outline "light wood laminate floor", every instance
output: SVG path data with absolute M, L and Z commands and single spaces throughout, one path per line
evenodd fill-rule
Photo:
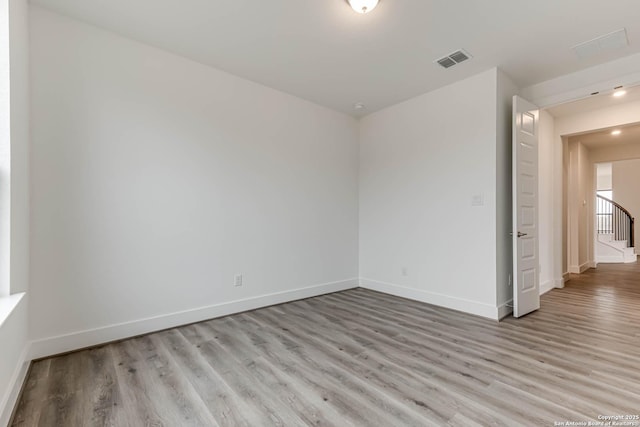
M 542 309 L 520 320 L 510 318 L 500 323 L 362 289 L 347 291 L 212 320 L 36 362 L 31 370 L 12 423 L 16 426 L 341 426 L 553 426 L 555 421 L 596 421 L 599 415 L 640 414 L 640 267 L 632 265 L 603 266 L 572 279 L 563 290 L 553 290 L 542 297 Z

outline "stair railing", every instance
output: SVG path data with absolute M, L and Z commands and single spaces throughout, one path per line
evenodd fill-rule
M 628 210 L 617 203 L 601 195 L 597 195 L 597 207 L 596 211 L 597 227 L 598 234 L 613 234 L 614 240 L 627 241 L 627 247 L 634 247 L 634 224 L 635 220 L 631 215 Z

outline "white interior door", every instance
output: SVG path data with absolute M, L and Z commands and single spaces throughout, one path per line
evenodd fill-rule
M 513 250 L 514 254 L 513 279 L 514 317 L 520 317 L 540 308 L 539 281 L 538 210 L 538 144 L 539 112 L 537 106 L 515 95 L 513 101 Z

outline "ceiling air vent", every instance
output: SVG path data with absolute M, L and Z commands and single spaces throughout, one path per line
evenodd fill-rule
M 437 60 L 436 62 L 440 65 L 445 68 L 449 68 L 455 65 L 465 61 L 471 58 L 471 55 L 463 50 L 458 50 L 444 57 Z
M 457 64 L 456 63 L 453 59 L 452 59 L 448 57 L 443 57 L 445 58 L 440 59 L 437 61 L 442 67 L 447 68 L 451 67 Z

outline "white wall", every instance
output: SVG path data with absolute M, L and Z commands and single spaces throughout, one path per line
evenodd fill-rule
M 539 213 L 538 217 L 539 239 L 540 291 L 543 293 L 555 287 L 558 276 L 555 270 L 555 257 L 559 255 L 553 243 L 555 231 L 554 224 L 554 210 L 555 202 L 553 198 L 554 186 L 558 185 L 553 174 L 555 149 L 554 129 L 555 123 L 554 118 L 547 111 L 541 110 L 539 118 L 539 150 L 538 193 Z
M 0 37 L 0 79 L 2 106 L 2 126 L 3 164 L 1 188 L 4 194 L 2 198 L 3 246 L 3 280 L 5 287 L 5 296 L 0 295 L 0 425 L 7 425 L 28 367 L 27 351 L 28 347 L 28 301 L 24 292 L 28 287 L 29 237 L 29 195 L 28 172 L 29 153 L 28 56 L 28 11 L 27 0 L 1 0 L 0 5 L 0 16 L 3 22 L 0 26 L 4 31 L 8 22 L 10 37 Z M 10 76 L 10 97 L 6 97 L 6 91 Z
M 481 74 L 369 115 L 361 120 L 360 147 L 360 272 L 364 286 L 490 317 L 497 317 L 496 270 L 496 116 L 497 70 L 493 69 Z M 483 206 L 471 206 L 474 195 L 483 197 Z
M 636 144 L 626 144 L 616 145 L 612 147 L 604 147 L 590 150 L 591 157 L 594 162 L 613 162 L 623 160 L 635 159 L 640 158 L 640 143 Z
M 578 151 L 579 189 L 577 202 L 578 214 L 579 240 L 579 259 L 578 264 L 582 267 L 590 264 L 594 261 L 595 257 L 593 250 L 594 241 L 593 236 L 594 205 L 593 203 L 595 195 L 594 170 L 594 166 L 591 161 L 588 148 L 582 144 L 578 144 Z
M 556 135 L 573 135 L 590 131 L 603 129 L 616 126 L 620 126 L 631 123 L 636 123 L 640 122 L 640 101 L 628 102 L 618 104 L 612 107 L 603 108 L 590 111 L 556 118 Z
M 518 93 L 518 89 L 508 75 L 498 69 L 497 76 L 497 109 L 496 170 L 496 255 L 497 305 L 499 309 L 499 317 L 501 318 L 512 312 L 513 289 L 511 276 L 513 269 L 513 247 L 511 234 L 513 209 L 512 196 L 512 151 L 513 96 Z
M 34 355 L 41 355 L 261 305 L 357 286 L 358 252 L 357 122 L 353 118 L 32 6 L 31 12 L 32 110 L 32 194 L 31 333 L 34 340 Z M 244 274 L 243 287 L 232 286 L 236 273 Z M 298 289 L 330 283 L 313 289 Z
M 636 253 L 639 253 L 640 240 L 640 192 L 637 190 L 640 183 L 640 159 L 618 161 L 613 163 L 613 172 L 612 176 L 614 193 L 614 200 L 630 212 L 633 217 L 636 218 L 635 227 L 635 247 Z
M 10 72 L 9 19 L 9 13 L 8 0 L 0 0 L 0 7 L 0 236 L 10 236 L 10 116 L 10 81 L 9 76 Z M 0 240 L 0 298 L 10 295 L 9 264 L 10 240 L 5 238 Z
M 567 196 L 568 218 L 568 268 L 570 273 L 581 273 L 592 266 L 595 259 L 593 248 L 593 241 L 594 237 L 593 226 L 594 207 L 593 202 L 595 195 L 595 176 L 594 165 L 591 160 L 588 148 L 580 142 L 579 137 L 569 138 L 568 146 L 569 158 L 569 172 Z
M 11 23 L 10 28 L 11 50 L 11 167 L 11 257 L 10 265 L 11 293 L 27 291 L 29 276 L 30 203 L 29 196 L 30 121 L 29 90 L 29 17 L 27 0 L 10 0 Z

